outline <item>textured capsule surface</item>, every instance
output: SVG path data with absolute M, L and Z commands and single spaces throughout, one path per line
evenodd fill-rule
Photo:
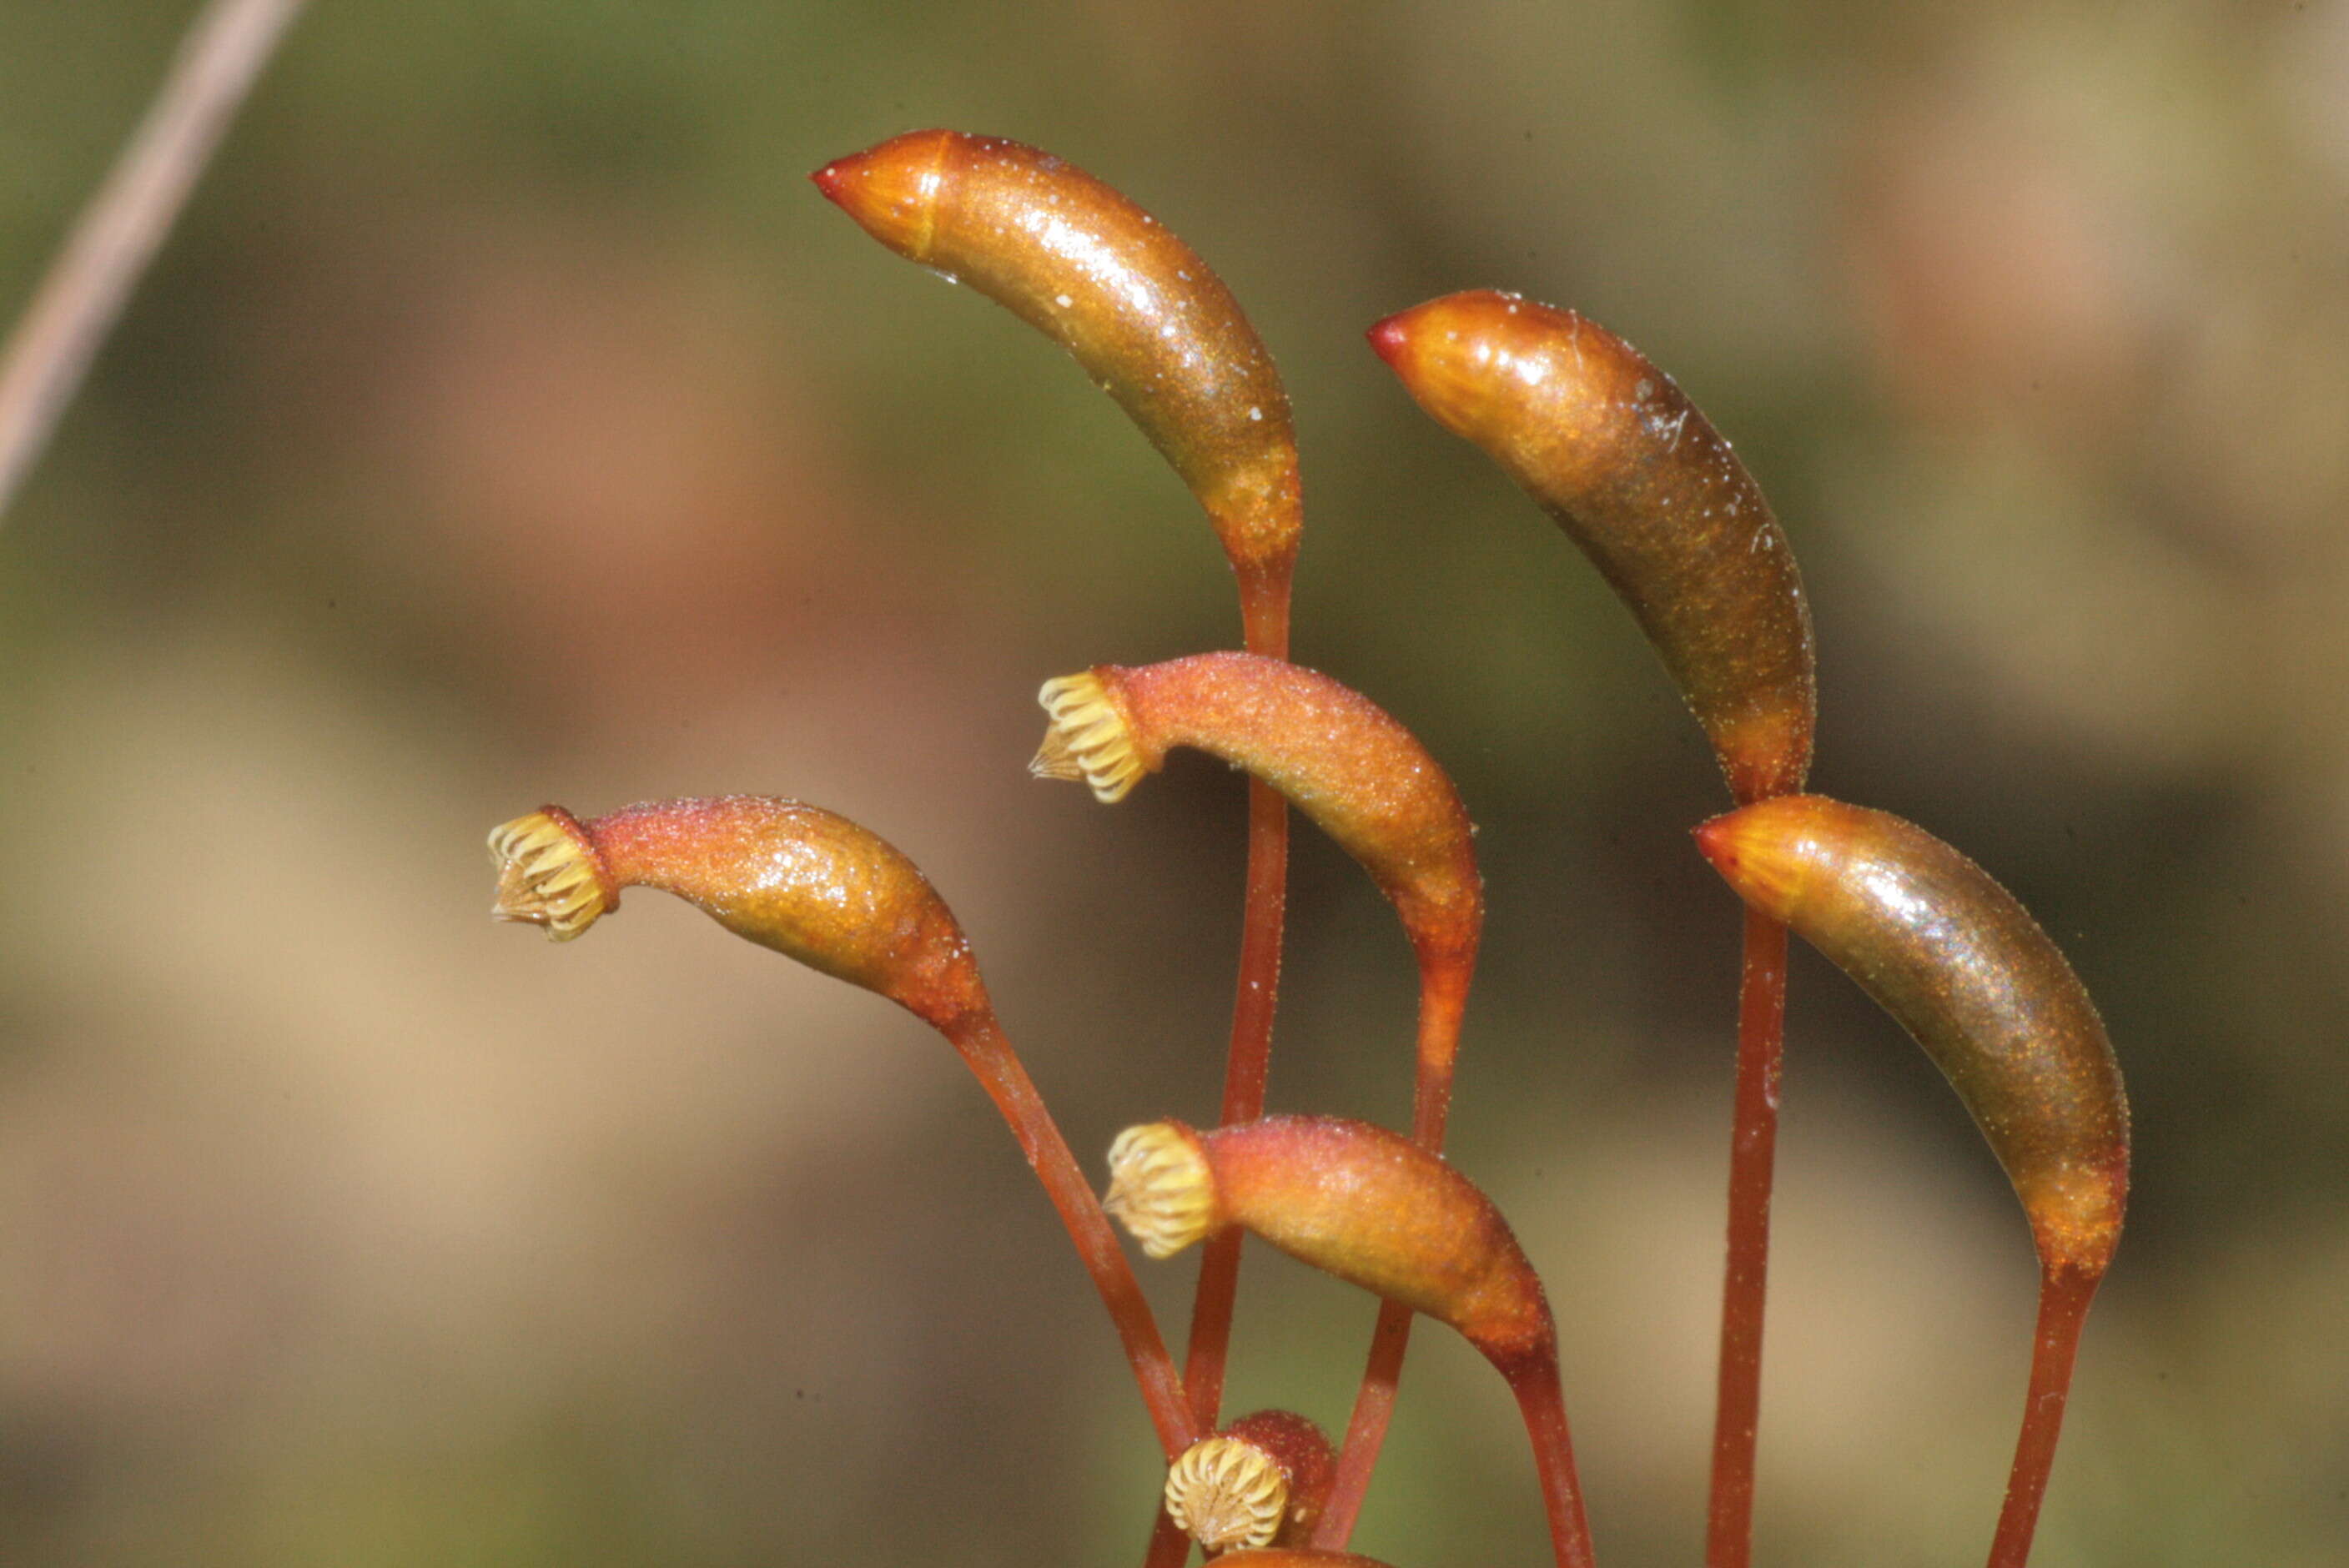
M 1668 377 L 1618 335 L 1573 312 L 1486 290 L 1444 296 L 1380 322 L 1369 334 L 1373 346 L 1433 418 L 1487 453 L 1559 523 L 1631 609 L 1712 740 L 1737 799 L 1748 801 L 1800 789 L 1810 763 L 1815 716 L 1815 665 L 1810 615 L 1789 543 L 1754 481 L 1723 438 Z
M 1185 243 L 1114 189 L 1058 157 L 1016 141 L 936 129 L 907 133 L 826 166 L 813 176 L 821 191 L 889 249 L 986 294 L 1065 346 L 1126 411 L 1203 503 L 1236 565 L 1259 565 L 1293 557 L 1299 531 L 1299 477 L 1289 403 L 1268 351 L 1223 283 Z
M 1421 954 L 1473 952 L 1483 928 L 1482 886 L 1468 814 L 1448 774 L 1408 729 L 1369 699 L 1330 676 L 1278 659 L 1219 651 L 1141 666 L 1103 665 L 1046 684 L 1040 698 L 1053 720 L 1033 769 L 1045 776 L 1084 779 L 1102 800 L 1117 800 L 1177 746 L 1202 748 L 1272 786 L 1358 861 L 1395 905 Z
M 984 995 L 966 939 L 951 913 L 914 862 L 877 835 L 843 816 L 804 803 L 754 795 L 678 799 L 632 806 L 585 823 L 585 830 L 615 884 L 651 886 L 691 902 L 730 931 L 827 974 L 878 992 L 941 1026 L 984 1006 Z
M 1197 1140 L 1213 1171 L 1218 1212 L 1290 1255 L 1380 1295 L 1449 1324 L 1505 1371 L 1555 1356 L 1554 1328 L 1542 1284 L 1495 1204 L 1451 1165 L 1389 1130 L 1341 1118 L 1281 1116 L 1200 1133 Z
M 1944 1072 L 1981 1127 L 2023 1201 L 2044 1262 L 2088 1274 L 2101 1274 L 2118 1239 L 2127 1191 L 2129 1117 L 2118 1068 L 2100 1017 L 2067 961 L 2020 903 L 1982 869 L 1946 843 L 1899 818 L 1814 796 L 1791 796 L 1744 807 L 1698 829 L 1699 847 L 1745 901 L 1788 924 L 1843 969 L 1908 1030 Z

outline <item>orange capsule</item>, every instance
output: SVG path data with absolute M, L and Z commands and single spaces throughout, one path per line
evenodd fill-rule
M 1488 290 L 1444 296 L 1377 323 L 1369 338 L 1420 404 L 1443 425 L 1484 449 L 1564 528 L 1631 609 L 1705 729 L 1740 802 L 1800 789 L 1810 763 L 1815 719 L 1815 662 L 1810 618 L 1792 550 L 1757 486 L 1722 437 L 1666 375 L 1619 337 L 1575 313 Z
M 1127 1130 L 1111 1150 L 1112 1185 L 1103 1205 L 1154 1257 L 1164 1257 L 1228 1226 L 1240 1226 L 1295 1257 L 1400 1305 L 1448 1323 L 1485 1356 L 1512 1388 L 1531 1439 L 1558 1568 L 1589 1568 L 1594 1555 L 1558 1378 L 1555 1328 L 1542 1284 L 1495 1204 L 1438 1155 L 1382 1128 L 1344 1119 L 1285 1116 L 1202 1131 L 1172 1120 Z M 1315 1534 L 1323 1547 L 1342 1545 L 1333 1483 L 1332 1504 Z
M 1506 1372 L 1555 1358 L 1554 1329 L 1541 1283 L 1495 1205 L 1444 1161 L 1384 1128 L 1338 1118 L 1279 1116 L 1204 1132 L 1172 1120 L 1130 1129 L 1112 1146 L 1112 1185 L 1104 1205 L 1154 1257 L 1165 1257 L 1227 1225 L 1237 1224 L 1305 1263 L 1452 1326 Z
M 1217 652 L 1143 666 L 1103 665 L 1046 683 L 1040 696 L 1051 724 L 1031 770 L 1042 777 L 1085 780 L 1103 802 L 1119 800 L 1174 747 L 1192 747 L 1215 755 L 1273 786 L 1361 863 L 1400 912 L 1416 951 L 1473 954 L 1482 923 L 1482 888 L 1467 813 L 1448 775 L 1410 732 L 1370 700 L 1327 676 L 1282 661 L 1238 652 Z
M 889 249 L 988 295 L 1064 346 L 1127 412 L 1206 507 L 1243 583 L 1275 573 L 1284 588 L 1300 526 L 1298 464 L 1288 400 L 1267 349 L 1222 282 L 1188 246 L 1117 191 L 1059 158 L 1015 141 L 935 129 L 908 133 L 825 166 L 812 177 L 823 193 Z
M 1169 1460 L 1197 1440 L 1200 1427 L 1133 1274 L 1099 1203 L 997 1018 L 967 941 L 954 916 L 912 861 L 873 832 L 837 814 L 790 800 L 737 795 L 639 804 L 585 822 L 552 805 L 493 830 L 489 841 L 500 871 L 495 918 L 544 926 L 554 940 L 574 939 L 617 904 L 621 888 L 652 886 L 694 903 L 732 933 L 901 1004 L 946 1037 L 997 1107 L 1062 1220 L 1112 1319 Z
M 497 918 L 544 925 L 554 940 L 573 938 L 617 904 L 620 888 L 652 886 L 692 903 L 736 934 L 888 997 L 942 1028 L 986 1005 L 967 941 L 953 915 L 913 862 L 873 832 L 841 816 L 799 802 L 751 795 L 642 803 L 584 822 L 554 807 L 499 827 L 489 841 L 501 867 Z
M 1791 796 L 1747 806 L 1699 827 L 1698 846 L 1746 903 L 1791 926 L 1855 979 L 1913 1036 L 1950 1079 L 1987 1137 L 2027 1212 L 2046 1266 L 2101 1275 L 2120 1233 L 2128 1182 L 2129 1116 L 2120 1074 L 2102 1022 L 2067 961 L 2023 908 L 1982 869 L 1947 844 L 1899 818 L 1814 796 Z

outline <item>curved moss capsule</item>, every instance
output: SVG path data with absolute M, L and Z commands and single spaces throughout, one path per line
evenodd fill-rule
M 1815 712 L 1814 636 L 1799 575 L 1786 540 L 1755 483 L 1716 430 L 1664 374 L 1619 337 L 1573 312 L 1486 290 L 1441 297 L 1376 324 L 1368 335 L 1418 402 L 1443 425 L 1484 449 L 1562 526 L 1631 609 L 1705 729 L 1741 803 L 1800 789 L 1811 760 Z
M 736 795 L 638 804 L 585 822 L 554 806 L 494 829 L 489 841 L 500 869 L 495 918 L 544 926 L 555 940 L 575 937 L 617 904 L 621 888 L 648 885 L 690 902 L 736 934 L 899 1003 L 945 1036 L 998 1108 L 1063 1222 L 1113 1321 L 1168 1459 L 1177 1457 L 1201 1435 L 1175 1369 L 1115 1234 L 996 1016 L 968 945 L 954 916 L 914 863 L 875 834 L 840 815 L 792 800 Z
M 1468 815 L 1448 775 L 1412 734 L 1375 704 L 1332 678 L 1283 661 L 1239 652 L 1218 652 L 1141 666 L 1103 665 L 1046 683 L 1040 696 L 1051 723 L 1031 770 L 1040 776 L 1085 780 L 1105 803 L 1122 799 L 1144 773 L 1158 771 L 1171 748 L 1190 746 L 1220 758 L 1277 789 L 1359 861 L 1399 911 L 1416 950 L 1424 954 L 1474 953 L 1482 928 L 1483 899 Z
M 797 802 L 763 797 L 732 796 L 637 804 L 585 822 L 553 806 L 498 828 L 489 841 L 501 867 L 497 918 L 544 925 L 555 940 L 578 936 L 603 913 L 617 908 L 620 888 L 651 886 L 691 902 L 734 934 L 896 1001 L 937 1027 L 946 1027 L 986 1007 L 985 994 L 965 937 L 950 911 L 914 863 L 878 836 L 838 814 Z
M 1299 531 L 1299 470 L 1288 400 L 1267 350 L 1222 282 L 1189 247 L 1117 191 L 1059 158 L 1015 141 L 935 129 L 907 133 L 828 165 L 812 177 L 822 191 L 890 250 L 978 289 L 1061 344 L 1111 393 L 1201 500 L 1242 577 L 1276 570 L 1285 582 Z
M 1235 1223 L 1312 1266 L 1454 1326 L 1507 1376 L 1555 1362 L 1555 1336 L 1549 1307 L 1538 1277 L 1495 1205 L 1454 1168 L 1396 1133 L 1370 1124 L 1339 1118 L 1278 1116 L 1204 1132 L 1172 1120 L 1129 1129 L 1112 1146 L 1112 1186 L 1104 1204 L 1154 1257 L 1163 1257 Z
M 2129 1115 L 2118 1068 L 2099 1016 L 2066 960 L 2023 907 L 1982 869 L 1947 844 L 1899 818 L 1814 796 L 1791 796 L 1744 807 L 1697 829 L 1700 849 L 1747 903 L 1788 924 L 1853 977 L 1911 1034 L 1946 1075 L 1984 1132 L 2026 1210 L 2044 1264 L 2091 1275 L 2102 1274 L 2119 1236 L 2128 1184 Z
M 1386 1564 L 1358 1554 L 1276 1547 L 1227 1553 L 1216 1557 L 1214 1562 L 1226 1568 L 1387 1568 Z

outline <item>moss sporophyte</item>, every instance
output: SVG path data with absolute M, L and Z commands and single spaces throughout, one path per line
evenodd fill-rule
M 1116 1139 L 1106 1199 L 1096 1197 L 1004 1032 L 961 924 L 908 857 L 843 815 L 755 794 L 650 802 L 585 819 L 549 805 L 494 830 L 498 916 L 569 942 L 618 912 L 625 889 L 652 887 L 694 903 L 731 933 L 900 1004 L 945 1037 L 993 1100 L 1052 1203 L 1115 1326 L 1166 1461 L 1145 1568 L 1177 1568 L 1195 1543 L 1232 1568 L 1381 1568 L 1347 1550 L 1392 1410 L 1414 1315 L 1455 1329 L 1503 1376 L 1520 1408 L 1560 1568 L 1596 1561 L 1559 1380 L 1557 1331 L 1541 1277 L 1495 1204 L 1443 1156 L 1463 1019 L 1485 917 L 1468 807 L 1436 758 L 1392 717 L 1338 678 L 1286 662 L 1302 499 L 1289 403 L 1266 347 L 1212 269 L 1150 212 L 1063 160 L 1016 142 L 933 129 L 899 137 L 818 170 L 817 187 L 887 249 L 968 283 L 1057 341 L 1113 397 L 1198 499 L 1236 576 L 1246 649 L 1062 675 L 1041 688 L 1050 725 L 1032 770 L 1120 801 L 1178 747 L 1207 751 L 1248 774 L 1247 876 L 1224 1095 L 1213 1125 L 1151 1119 Z M 1563 529 L 1630 608 L 1709 738 L 1737 809 L 1695 828 L 1697 847 L 1746 903 L 1707 1568 L 1748 1563 L 1788 931 L 1816 945 L 1912 1036 L 1948 1077 L 2022 1199 L 2043 1269 L 2024 1419 L 1989 1553 L 1992 1568 L 2023 1568 L 2044 1492 L 2085 1316 L 2117 1241 L 2128 1187 L 2128 1109 L 2105 1030 L 2072 968 L 2014 899 L 1960 852 L 1899 818 L 1806 794 L 1817 687 L 1810 614 L 1790 539 L 1726 440 L 1667 376 L 1621 338 L 1577 313 L 1490 291 L 1444 296 L 1376 323 L 1370 342 L 1434 420 L 1487 452 Z M 1398 913 L 1419 970 L 1413 1111 L 1408 1133 L 1334 1116 L 1266 1116 L 1291 805 L 1361 865 Z M 1219 1420 L 1243 1233 L 1378 1297 L 1381 1315 L 1341 1441 L 1293 1410 Z M 1190 1334 L 1179 1372 L 1111 1222 L 1113 1214 L 1153 1261 L 1202 1246 Z

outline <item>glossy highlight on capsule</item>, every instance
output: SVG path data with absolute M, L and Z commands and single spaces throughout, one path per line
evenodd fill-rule
M 1700 849 L 1744 900 L 1790 926 L 1850 975 L 1912 1035 L 1944 1072 L 1984 1132 L 2029 1214 L 2040 1252 L 2050 1264 L 2100 1274 L 2116 1244 L 2127 1200 L 2129 1114 L 2116 1057 L 2094 1004 L 2060 951 L 2011 894 L 1958 851 L 1899 818 L 1814 796 L 1788 796 L 1717 817 L 1696 830 Z
M 1385 319 L 1369 330 L 1370 343 L 1433 418 L 1487 453 L 1566 531 L 1631 609 L 1712 740 L 1734 794 L 1741 803 L 1799 789 L 1809 769 L 1815 723 L 1815 664 L 1810 617 L 1790 546 L 1757 486 L 1723 438 L 1669 377 L 1620 337 L 1576 313 L 1489 290 L 1446 295 Z
M 907 133 L 824 166 L 812 177 L 820 191 L 887 248 L 984 293 L 1063 346 L 1119 403 L 1201 500 L 1242 577 L 1275 571 L 1285 583 L 1300 525 L 1298 467 L 1289 403 L 1268 350 L 1220 279 L 1191 248 L 1124 195 L 1061 158 L 1010 139 L 933 129 Z
M 1360 862 L 1401 913 L 1416 951 L 1473 954 L 1482 927 L 1482 891 L 1468 815 L 1448 775 L 1413 736 L 1383 709 L 1334 678 L 1293 664 L 1241 652 L 1216 652 L 1139 666 L 1107 665 L 1046 683 L 1039 696 L 1051 720 L 1031 771 L 1041 777 L 1084 780 L 1104 803 L 1122 799 L 1143 776 L 1160 770 L 1170 749 L 1187 746 L 1220 758 L 1278 789 Z

